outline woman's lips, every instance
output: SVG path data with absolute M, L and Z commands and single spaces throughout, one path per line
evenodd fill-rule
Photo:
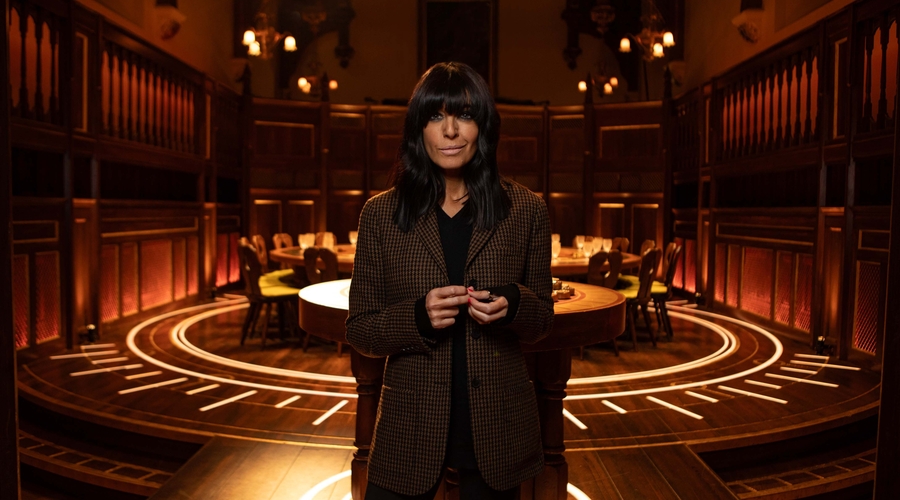
M 453 147 L 439 148 L 442 154 L 449 156 L 451 156 L 455 155 L 459 153 L 463 150 L 465 146 L 451 146 Z

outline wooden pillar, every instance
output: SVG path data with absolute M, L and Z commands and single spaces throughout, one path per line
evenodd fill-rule
M 900 236 L 900 166 L 900 127 L 895 124 L 894 130 L 893 187 L 892 192 L 890 245 L 889 249 L 885 323 L 882 353 L 882 372 L 874 495 L 873 499 L 880 500 L 900 498 L 900 477 L 897 473 L 897 465 L 900 461 L 900 428 L 896 425 L 900 418 L 900 402 L 897 397 L 900 393 Z
M 351 366 L 352 372 L 357 381 L 357 390 L 358 396 L 355 435 L 355 440 L 354 444 L 357 448 L 351 466 L 351 491 L 353 500 L 362 500 L 365 496 L 367 480 L 367 464 L 369 451 L 374 431 L 375 423 L 380 397 L 385 358 L 372 358 L 361 355 L 355 349 L 351 348 Z
M 12 233 L 11 216 L 12 182 L 9 127 L 10 107 L 9 85 L 3 83 L 0 87 L 0 168 L 0 218 L 3 236 L 0 240 L 0 301 L 0 373 L 0 407 L 2 411 L 0 427 L 0 498 L 9 499 L 18 499 L 20 494 L 17 437 L 18 429 L 16 375 L 16 358 L 12 312 Z M 0 82 L 9 82 L 8 36 L 4 35 L 0 41 Z M 7 31 L 9 26 L 9 0 L 3 0 L 1 19 Z

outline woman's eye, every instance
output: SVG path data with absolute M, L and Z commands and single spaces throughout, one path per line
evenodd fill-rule
M 459 119 L 469 121 L 467 120 L 471 120 L 474 118 L 468 113 L 463 113 L 459 115 Z
M 430 117 L 430 121 L 440 121 L 443 117 L 443 115 L 439 113 L 436 113 Z

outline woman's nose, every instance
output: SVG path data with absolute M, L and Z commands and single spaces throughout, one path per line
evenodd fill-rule
M 451 115 L 446 117 L 443 121 L 443 133 L 445 137 L 452 138 L 456 137 L 458 134 L 458 127 L 455 118 Z

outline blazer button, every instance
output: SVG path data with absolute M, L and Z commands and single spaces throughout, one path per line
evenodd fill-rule
M 478 339 L 480 338 L 482 334 L 480 330 L 476 329 L 474 329 L 471 334 L 470 336 L 474 339 Z
M 471 386 L 476 389 L 480 387 L 480 379 L 476 378 L 473 378 L 471 381 Z

